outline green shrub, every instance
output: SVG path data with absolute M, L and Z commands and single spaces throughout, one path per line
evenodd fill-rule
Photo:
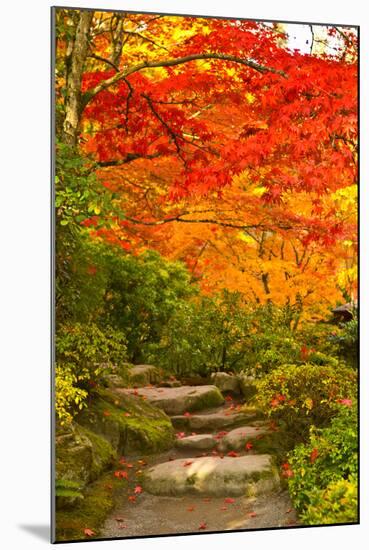
M 127 338 L 127 347 L 129 359 L 135 363 L 146 361 L 144 350 L 148 345 L 158 343 L 171 318 L 186 300 L 195 295 L 197 291 L 196 287 L 190 284 L 190 277 L 186 268 L 182 263 L 166 260 L 157 253 L 152 251 L 136 256 L 128 255 L 111 248 L 101 251 L 108 274 L 108 278 L 105 295 L 105 304 L 102 318 L 117 330 L 123 331 Z
M 84 325 L 78 323 L 71 325 L 65 325 L 59 328 L 56 335 L 56 370 L 55 391 L 56 413 L 61 425 L 70 422 L 77 411 L 82 409 L 89 391 L 100 381 L 102 375 L 109 373 L 114 364 L 122 365 L 126 358 L 126 341 L 123 335 L 108 327 L 103 332 L 94 324 Z
M 178 304 L 173 315 L 163 329 L 160 341 L 155 345 L 147 346 L 148 358 L 169 372 L 173 372 L 178 376 L 188 376 L 196 374 L 207 377 L 212 371 L 237 371 L 245 368 L 245 363 L 249 347 L 248 336 L 250 330 L 249 316 L 242 298 L 239 293 L 225 291 L 215 297 L 206 297 Z
M 324 366 L 308 364 L 301 365 L 284 365 L 277 368 L 256 383 L 258 391 L 255 399 L 269 417 L 280 422 L 286 429 L 294 434 L 296 441 L 303 441 L 307 436 L 311 425 L 322 427 L 327 426 L 335 414 L 338 400 L 347 398 L 352 399 L 356 394 L 356 387 L 357 377 L 354 370 L 346 367 L 335 368 L 329 365 Z
M 355 522 L 357 513 L 358 441 L 358 430 L 357 407 L 355 401 L 346 399 L 335 405 L 336 415 L 329 426 L 323 429 L 311 428 L 308 443 L 298 445 L 288 456 L 289 469 L 292 473 L 288 479 L 289 491 L 294 505 L 304 523 L 309 524 Z
M 301 359 L 300 350 L 300 345 L 295 339 L 294 335 L 286 329 L 278 330 L 267 331 L 263 332 L 261 331 L 251 335 L 250 342 L 250 353 L 248 357 L 250 363 L 253 367 L 254 373 L 257 377 L 263 376 L 279 366 L 289 362 L 296 363 Z
M 80 410 L 85 406 L 85 402 L 88 394 L 87 391 L 78 387 L 78 377 L 72 370 L 71 365 L 62 365 L 56 364 L 55 375 L 55 408 L 58 421 L 61 426 L 68 424 L 73 420 L 73 412 Z
M 301 516 L 301 520 L 308 525 L 315 525 L 343 523 L 356 523 L 358 520 L 358 482 L 356 477 L 350 477 L 348 480 L 344 479 L 330 483 L 325 490 L 311 497 L 311 502 L 307 508 Z
M 308 361 L 309 363 L 323 366 L 324 365 L 335 367 L 338 367 L 339 363 L 339 360 L 335 357 L 326 354 L 319 351 L 314 350 L 308 354 Z

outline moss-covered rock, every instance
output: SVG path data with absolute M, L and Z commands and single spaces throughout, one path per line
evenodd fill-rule
M 56 434 L 56 485 L 60 490 L 56 492 L 56 503 L 58 508 L 63 507 L 67 507 L 75 503 L 82 495 L 81 491 L 89 483 L 95 480 L 106 470 L 110 468 L 116 458 L 116 453 L 108 441 L 104 438 L 81 426 L 76 423 L 72 423 L 68 427 L 58 431 Z
M 156 367 L 152 365 L 135 365 L 128 370 L 129 384 L 134 387 L 143 387 L 148 385 L 153 384 L 159 383 L 162 378 L 162 374 L 160 370 Z
M 244 398 L 245 398 L 245 402 L 250 400 L 256 395 L 257 391 L 256 383 L 254 378 L 251 376 L 246 375 L 246 374 L 241 373 L 238 375 L 239 385 L 240 391 Z
M 119 454 L 149 454 L 166 450 L 174 446 L 174 430 L 170 421 L 165 413 L 141 399 L 109 389 L 100 389 L 88 407 L 78 416 L 78 422 L 90 430 L 104 437 Z

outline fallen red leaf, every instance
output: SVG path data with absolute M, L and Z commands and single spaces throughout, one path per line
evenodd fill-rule
M 183 439 L 181 438 L 185 437 L 186 434 L 183 432 L 179 432 L 175 434 L 178 439 Z
M 111 415 L 111 413 L 109 411 L 105 410 L 104 412 L 103 410 L 103 415 L 107 417 Z
M 142 492 L 142 487 L 139 485 L 137 485 L 134 490 L 134 493 L 137 494 L 141 494 Z
M 116 527 L 119 529 L 123 529 L 127 528 L 127 525 L 124 525 L 120 524 Z
M 252 449 L 253 447 L 253 446 L 252 442 L 247 442 L 245 446 L 245 449 L 248 451 Z
M 219 509 L 222 511 L 226 511 L 228 508 L 225 506 L 224 506 Z
M 287 514 L 291 513 L 293 510 L 292 508 L 291 508 L 287 510 L 286 513 Z
M 128 468 L 133 468 L 133 464 L 129 463 L 127 463 L 124 465 Z
M 310 462 L 313 463 L 314 463 L 319 455 L 319 452 L 317 448 L 314 448 L 311 453 L 310 456 Z
M 126 412 L 124 414 L 125 417 L 129 417 L 132 415 L 130 413 Z
M 136 496 L 130 495 L 129 497 L 128 495 L 128 500 L 131 502 L 136 502 Z
M 240 455 L 240 454 L 234 451 L 229 451 L 227 454 L 227 456 L 232 457 L 239 457 Z
M 186 412 L 182 415 L 186 417 L 190 417 L 193 415 L 191 413 L 186 411 Z
M 187 462 L 186 460 L 183 464 L 184 467 L 186 467 L 192 464 L 194 462 L 189 460 Z
M 251 512 L 247 515 L 251 518 L 253 518 L 257 516 L 256 512 Z
M 204 530 L 208 527 L 207 526 L 205 522 L 204 522 L 200 523 L 200 524 L 198 528 L 200 530 Z
M 92 530 L 88 528 L 85 528 L 84 530 L 84 534 L 87 536 L 91 536 L 95 535 L 95 532 Z
M 193 506 L 191 506 L 187 508 L 187 511 L 191 512 L 195 510 L 195 507 Z
M 232 396 L 228 395 L 225 397 L 225 401 L 229 402 L 233 401 L 233 400 Z
M 128 479 L 128 472 L 122 470 L 118 470 L 114 472 L 114 476 L 118 478 L 119 479 L 123 478 Z
M 228 497 L 224 499 L 224 502 L 230 504 L 235 502 L 235 499 L 233 498 Z

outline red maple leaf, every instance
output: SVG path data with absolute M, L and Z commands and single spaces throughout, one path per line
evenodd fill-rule
M 350 399 L 344 398 L 346 399 L 339 399 L 338 402 L 339 403 L 345 406 L 351 407 L 352 405 L 352 400 Z
M 245 446 L 245 449 L 248 451 L 252 449 L 253 447 L 253 446 L 252 442 L 247 442 Z
M 241 454 L 234 451 L 229 451 L 227 454 L 227 456 L 232 457 L 239 457 L 240 455 Z
M 198 528 L 200 530 L 204 530 L 208 527 L 207 526 L 205 522 L 204 522 L 200 523 L 200 524 Z
M 224 499 L 224 502 L 228 504 L 231 504 L 235 502 L 235 499 L 233 498 L 228 497 Z
M 141 494 L 143 490 L 141 486 L 139 485 L 137 485 L 134 490 L 134 493 L 137 494 Z
M 314 448 L 311 453 L 310 456 L 310 462 L 313 463 L 314 463 L 319 455 L 319 452 L 317 448 Z
M 84 532 L 85 535 L 91 537 L 89 536 L 94 536 L 95 534 L 96 533 L 92 530 L 88 528 L 86 528 L 85 527 Z
M 119 479 L 123 478 L 128 479 L 128 472 L 127 472 L 123 470 L 118 470 L 114 472 L 114 476 L 118 478 Z

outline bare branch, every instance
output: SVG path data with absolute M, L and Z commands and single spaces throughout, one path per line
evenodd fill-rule
M 113 62 L 108 59 L 102 57 L 98 55 L 92 53 L 87 56 L 89 57 L 105 63 L 109 65 L 113 68 L 114 68 L 116 72 L 119 72 L 119 68 Z

